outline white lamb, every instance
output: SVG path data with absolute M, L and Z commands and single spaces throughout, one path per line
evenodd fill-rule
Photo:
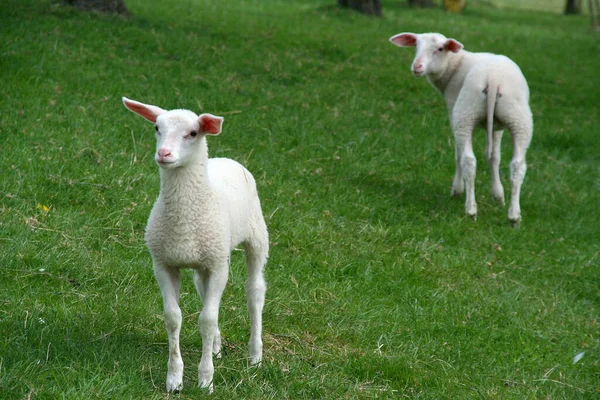
M 532 115 L 529 105 L 529 90 L 526 80 L 518 66 L 507 57 L 488 53 L 473 53 L 463 50 L 463 45 L 457 41 L 437 33 L 416 34 L 412 33 L 401 33 L 389 38 L 392 43 L 401 47 L 409 47 L 416 46 L 416 55 L 411 67 L 413 74 L 417 77 L 426 76 L 428 81 L 443 94 L 448 108 L 450 123 L 456 140 L 455 149 L 456 172 L 453 183 L 451 195 L 461 195 L 466 188 L 466 214 L 475 218 L 477 213 L 474 189 L 476 162 L 472 147 L 472 134 L 475 127 L 480 126 L 487 128 L 486 157 L 492 173 L 492 196 L 504 205 L 504 191 L 499 177 L 500 147 L 503 129 L 508 128 L 513 136 L 513 157 L 510 164 L 511 200 L 507 218 L 516 226 L 521 222 L 521 215 L 519 199 L 521 186 L 526 172 L 525 156 L 532 138 L 533 124 Z
M 165 322 L 169 344 L 169 356 L 166 388 L 168 392 L 182 390 L 183 364 L 180 352 L 179 339 L 182 317 L 179 302 L 181 268 L 191 268 L 194 272 L 194 284 L 203 302 L 203 308 L 198 320 L 202 339 L 202 356 L 198 369 L 199 385 L 212 391 L 214 370 L 212 353 L 220 357 L 221 339 L 218 323 L 219 304 L 227 282 L 231 250 L 240 243 L 245 247 L 247 270 L 246 292 L 251 326 L 249 349 L 251 365 L 262 361 L 262 316 L 266 287 L 263 271 L 268 255 L 268 234 L 253 176 L 241 165 L 235 161 L 224 158 L 209 159 L 205 135 L 218 135 L 221 131 L 223 118 L 208 114 L 197 115 L 189 110 L 167 110 L 124 98 L 123 103 L 128 109 L 155 124 L 157 143 L 155 159 L 160 167 L 160 192 L 149 217 L 145 237 L 153 262 L 153 269 L 163 297 Z

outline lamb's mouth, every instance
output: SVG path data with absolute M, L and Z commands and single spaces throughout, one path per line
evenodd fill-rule
M 173 161 L 157 160 L 157 164 L 162 168 L 171 168 L 175 166 L 176 166 L 177 163 Z

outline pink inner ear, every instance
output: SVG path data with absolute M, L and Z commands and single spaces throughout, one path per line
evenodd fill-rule
M 445 45 L 446 48 L 451 51 L 455 53 L 456 53 L 462 49 L 463 47 L 463 45 L 459 42 L 453 39 L 448 39 Z
M 200 128 L 201 132 L 207 134 L 212 134 L 216 135 L 221 132 L 222 124 L 224 119 L 221 117 L 215 116 L 211 114 L 202 114 L 199 118 Z
M 417 35 L 412 33 L 402 33 L 397 35 L 396 35 L 391 38 L 390 41 L 398 46 L 405 47 L 411 47 L 416 45 L 417 39 Z
M 123 102 L 126 107 L 131 111 L 143 117 L 149 121 L 155 124 L 157 116 L 161 114 L 163 110 L 157 107 L 153 106 L 149 106 L 139 102 L 123 98 Z

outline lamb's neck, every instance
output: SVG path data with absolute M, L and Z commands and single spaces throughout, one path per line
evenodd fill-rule
M 449 109 L 452 109 L 458 95 L 460 87 L 462 87 L 467 71 L 465 67 L 471 54 L 468 51 L 462 50 L 457 53 L 450 53 L 447 67 L 442 74 L 436 75 L 430 75 L 427 77 L 429 81 L 444 97 Z
M 196 153 L 198 156 L 193 162 L 186 165 L 172 169 L 160 169 L 160 194 L 166 206 L 171 206 L 178 207 L 182 205 L 187 207 L 191 204 L 201 202 L 203 195 L 209 193 L 210 189 L 207 174 L 207 169 L 208 159 L 206 147 L 202 145 L 201 152 Z

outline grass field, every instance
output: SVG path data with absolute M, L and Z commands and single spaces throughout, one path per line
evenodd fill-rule
M 497 7 L 506 7 L 516 9 L 533 10 L 549 12 L 557 14 L 564 14 L 566 2 L 565 0 L 488 0 L 479 0 Z M 589 15 L 590 11 L 589 7 L 588 0 L 580 0 L 580 11 L 585 15 Z
M 534 10 L 554 13 L 559 14 L 563 14 L 565 9 L 566 1 L 564 0 L 479 0 L 485 4 L 490 4 L 496 7 L 517 9 Z M 587 0 L 580 0 L 580 4 L 581 10 L 584 14 L 588 14 L 589 9 L 588 8 Z M 474 2 L 478 0 L 470 0 Z
M 384 19 L 372 19 L 335 7 L 334 0 L 194 0 L 126 0 L 133 15 L 126 18 L 81 13 L 43 0 L 6 0 L 0 3 L 0 172 L 0 397 L 8 399 L 197 399 L 207 394 L 196 387 L 201 342 L 196 323 L 201 304 L 187 273 L 182 287 L 184 390 L 179 396 L 164 393 L 167 351 L 160 296 L 143 239 L 145 223 L 159 187 L 152 126 L 123 108 L 121 95 L 167 108 L 184 108 L 225 116 L 224 133 L 209 140 L 211 156 L 232 157 L 244 163 L 256 178 L 272 240 L 266 275 L 269 286 L 264 316 L 265 359 L 260 369 L 248 368 L 246 360 L 249 326 L 244 295 L 245 272 L 241 253 L 235 252 L 220 315 L 225 357 L 216 362 L 214 398 L 295 399 L 380 398 L 451 399 L 597 399 L 600 395 L 600 142 L 599 95 L 600 43 L 585 18 L 490 7 L 476 3 L 459 16 L 436 10 L 410 10 L 400 1 L 384 1 Z M 518 62 L 529 81 L 535 128 L 521 200 L 524 221 L 518 230 L 509 226 L 505 210 L 491 199 L 482 131 L 476 136 L 478 221 L 464 218 L 464 200 L 449 197 L 453 173 L 453 143 L 442 98 L 424 81 L 411 76 L 412 50 L 393 47 L 387 38 L 401 31 L 440 31 L 461 41 L 470 50 L 503 53 Z M 511 145 L 508 133 L 503 144 L 502 174 L 506 189 Z

